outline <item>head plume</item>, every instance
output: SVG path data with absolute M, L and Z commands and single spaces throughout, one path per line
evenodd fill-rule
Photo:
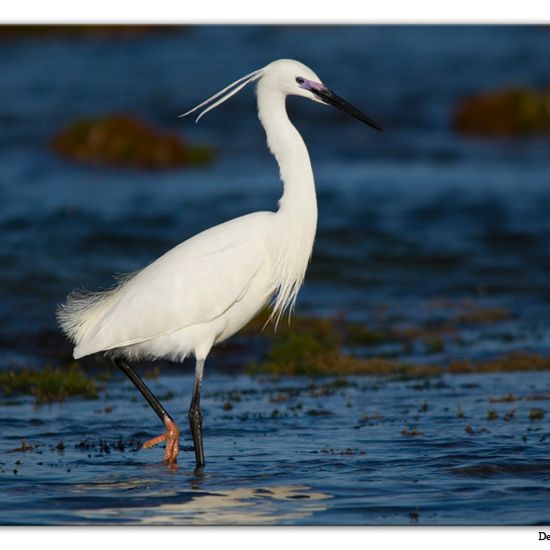
M 186 116 L 204 107 L 206 107 L 197 117 L 195 122 L 197 122 L 209 111 L 217 107 L 237 93 L 249 83 L 259 79 L 262 75 L 264 70 L 263 68 L 252 72 L 240 78 L 212 96 L 195 107 L 179 116 L 181 117 Z M 210 104 L 213 100 L 215 103 Z

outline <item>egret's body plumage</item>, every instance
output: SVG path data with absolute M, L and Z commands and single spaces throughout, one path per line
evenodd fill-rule
M 131 360 L 164 358 L 181 360 L 191 353 L 204 359 L 212 345 L 231 335 L 251 318 L 246 315 L 250 309 L 252 316 L 268 299 L 272 283 L 270 275 L 271 260 L 265 240 L 266 229 L 272 221 L 267 212 L 242 217 L 204 231 L 177 246 L 106 294 L 88 309 L 85 295 L 79 304 L 83 307 L 74 332 L 77 345 L 74 351 L 75 359 L 100 351 L 122 354 Z M 257 229 L 243 237 L 249 225 Z M 79 307 L 78 295 L 74 307 Z
M 311 255 L 317 223 L 317 208 L 313 172 L 305 143 L 287 116 L 285 101 L 287 94 L 300 95 L 321 103 L 331 103 L 372 125 L 376 124 L 329 91 L 309 68 L 293 60 L 278 60 L 240 79 L 191 111 L 210 104 L 199 117 L 229 98 L 251 81 L 257 81 L 258 116 L 266 132 L 268 147 L 277 160 L 284 189 L 277 212 L 257 212 L 234 219 L 201 232 L 172 249 L 142 270 L 122 280 L 110 291 L 95 293 L 73 293 L 57 312 L 62 329 L 75 344 L 74 355 L 76 359 L 98 352 L 104 352 L 114 357 L 150 403 L 167 427 L 167 432 L 178 429 L 172 420 L 127 364 L 128 360 L 165 358 L 179 362 L 192 353 L 197 361 L 193 398 L 190 417 L 198 466 L 203 464 L 200 409 L 198 402 L 204 362 L 212 346 L 234 335 L 268 303 L 273 305 L 272 318 L 277 322 L 285 311 L 293 307 Z M 153 439 L 151 444 L 164 440 L 173 442 L 165 458 L 172 463 L 177 455 L 177 433 Z

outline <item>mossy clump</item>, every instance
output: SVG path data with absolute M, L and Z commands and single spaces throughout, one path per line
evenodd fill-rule
M 509 403 L 518 400 L 518 397 L 512 394 L 507 394 L 507 395 L 500 397 L 494 397 L 488 400 L 492 403 Z
M 271 322 L 268 323 L 272 312 L 271 308 L 264 308 L 242 329 L 241 334 L 250 335 L 254 335 L 261 331 L 263 336 L 277 340 L 284 338 L 291 334 L 306 334 L 312 336 L 330 346 L 334 344 L 340 343 L 343 323 L 341 320 L 327 317 L 313 316 L 294 314 L 289 319 L 284 316 L 276 326 Z
M 472 374 L 498 372 L 527 371 L 550 370 L 550 356 L 514 352 L 486 360 L 474 362 L 466 360 L 453 362 L 448 365 L 413 363 L 382 357 L 363 358 L 346 355 L 338 345 L 325 347 L 323 342 L 319 342 L 310 336 L 295 334 L 275 342 L 267 354 L 266 360 L 261 363 L 256 363 L 248 366 L 247 373 L 253 375 L 261 374 L 284 375 L 328 376 L 333 375 L 343 376 L 356 375 L 389 376 L 402 379 L 424 378 L 449 374 Z
M 529 410 L 529 419 L 532 420 L 539 420 L 544 418 L 544 410 L 539 408 L 534 408 Z
M 428 339 L 425 343 L 425 348 L 427 353 L 434 354 L 444 352 L 445 346 L 443 339 L 438 337 Z
M 494 306 L 482 306 L 472 302 L 465 301 L 459 303 L 445 319 L 431 319 L 424 323 L 407 326 L 369 325 L 336 317 L 319 317 L 299 315 L 293 315 L 288 323 L 283 317 L 276 329 L 268 323 L 271 311 L 267 307 L 251 321 L 241 332 L 245 335 L 257 335 L 261 333 L 262 337 L 276 342 L 292 333 L 304 334 L 312 337 L 316 340 L 351 348 L 364 347 L 376 347 L 385 344 L 393 344 L 400 345 L 406 353 L 421 344 L 426 353 L 434 354 L 444 352 L 449 339 L 458 340 L 462 327 L 495 324 L 509 319 L 513 316 L 508 310 Z
M 379 345 L 386 342 L 391 341 L 396 339 L 396 335 L 391 330 L 378 329 L 374 329 L 368 326 L 356 323 L 348 323 L 346 326 L 346 343 L 353 346 L 368 346 Z
M 274 332 L 263 331 L 269 338 L 269 345 L 265 361 L 247 366 L 247 373 L 252 374 L 324 376 L 329 375 L 376 375 L 409 378 L 436 376 L 444 373 L 444 369 L 437 365 L 412 364 L 383 357 L 360 358 L 349 355 L 343 348 L 350 346 L 376 345 L 386 341 L 397 340 L 401 337 L 399 332 L 388 329 L 374 329 L 337 318 L 315 317 L 297 315 L 292 317 L 290 324 L 281 322 Z M 271 312 L 267 309 L 262 312 L 243 330 L 249 334 L 265 326 Z
M 506 309 L 495 307 L 484 307 L 465 301 L 453 312 L 452 317 L 437 323 L 433 320 L 421 326 L 400 327 L 392 326 L 374 328 L 341 318 L 332 318 L 294 315 L 289 323 L 282 319 L 276 330 L 267 324 L 271 310 L 265 309 L 242 330 L 246 336 L 259 335 L 261 329 L 265 328 L 260 337 L 266 342 L 265 360 L 247 367 L 248 374 L 293 375 L 322 376 L 327 375 L 369 375 L 398 377 L 403 379 L 436 376 L 447 374 L 468 374 L 510 371 L 550 370 L 550 357 L 522 352 L 514 352 L 484 360 L 456 360 L 446 364 L 422 363 L 413 363 L 394 357 L 379 356 L 357 357 L 361 352 L 358 347 L 370 346 L 375 347 L 386 342 L 401 344 L 406 353 L 421 343 L 426 353 L 441 353 L 446 349 L 446 340 L 452 337 L 457 341 L 462 325 L 482 325 L 501 322 L 511 318 L 511 313 Z
M 298 332 L 294 334 L 289 334 L 284 337 L 279 339 L 272 347 L 268 356 L 270 360 L 279 363 L 286 363 L 301 359 L 307 361 L 308 358 L 314 358 L 318 357 L 322 354 L 335 350 L 337 346 L 333 346 L 328 342 L 320 340 L 311 334 Z
M 273 345 L 267 356 L 266 361 L 249 365 L 247 369 L 248 374 L 254 374 L 323 376 L 336 375 L 343 376 L 356 375 L 391 376 L 406 379 L 411 378 L 435 376 L 441 375 L 445 372 L 441 366 L 433 365 L 411 364 L 381 357 L 363 358 L 349 356 L 343 353 L 339 346 L 328 349 L 311 337 L 306 337 L 295 335 Z
M 461 305 L 460 310 L 451 320 L 451 321 L 460 325 L 483 325 L 492 324 L 508 320 L 512 317 L 511 313 L 506 309 L 498 306 L 491 306 L 483 307 L 467 302 L 462 304 Z
M 416 427 L 414 427 L 410 430 L 408 430 L 405 428 L 401 431 L 401 435 L 406 436 L 420 436 L 425 435 L 424 432 L 418 431 Z
M 185 143 L 180 136 L 170 133 L 158 131 L 134 116 L 122 114 L 116 114 L 97 118 L 86 118 L 75 121 L 57 135 L 53 141 L 53 146 L 56 151 L 67 158 L 84 164 L 113 166 L 129 168 L 164 169 L 192 165 L 205 165 L 213 160 L 213 151 L 207 146 L 191 146 Z
M 531 371 L 550 370 L 550 356 L 538 355 L 533 353 L 515 352 L 511 352 L 491 359 L 474 362 L 466 361 L 456 361 L 450 364 L 449 369 L 449 373 L 454 374 L 487 373 L 496 372 Z
M 92 399 L 98 397 L 95 381 L 89 378 L 76 363 L 66 368 L 48 366 L 40 370 L 29 369 L 15 370 L 9 370 L 5 372 L 0 372 L 0 390 L 4 395 L 21 394 L 33 395 L 37 403 L 47 403 L 57 401 L 63 401 L 70 396 L 81 396 Z
M 294 316 L 290 325 L 282 322 L 278 325 L 277 330 L 270 334 L 270 344 L 265 363 L 249 365 L 247 370 L 251 374 L 267 373 L 275 375 L 281 374 L 298 375 L 317 375 L 324 374 L 331 360 L 338 359 L 341 342 L 341 334 L 334 320 L 327 318 L 300 316 Z M 263 310 L 244 330 L 249 333 L 264 326 L 269 317 L 269 310 Z
M 512 88 L 487 92 L 467 98 L 458 106 L 454 114 L 453 125 L 458 132 L 470 134 L 503 136 L 516 135 L 550 134 L 550 90 L 536 90 L 524 88 Z

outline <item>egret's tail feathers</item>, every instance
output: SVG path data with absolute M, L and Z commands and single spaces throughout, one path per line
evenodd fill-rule
M 99 292 L 90 292 L 82 290 L 76 290 L 67 296 L 66 302 L 58 306 L 56 313 L 57 320 L 62 330 L 71 341 L 76 345 L 80 344 L 84 340 L 91 330 L 96 324 L 105 309 L 105 305 L 109 302 L 109 297 L 113 291 Z
M 197 122 L 209 111 L 215 108 L 237 93 L 249 83 L 256 80 L 261 77 L 263 73 L 263 69 L 259 69 L 242 77 L 215 94 L 192 109 L 178 116 L 182 117 L 186 116 L 196 111 L 201 108 L 207 106 L 212 101 L 217 100 L 202 111 L 196 118 L 195 122 Z M 216 99 L 221 96 L 223 96 L 220 99 Z
M 117 284 L 112 288 L 104 291 L 94 292 L 79 289 L 74 291 L 68 295 L 65 303 L 59 305 L 56 312 L 56 317 L 60 327 L 66 335 L 77 347 L 87 340 L 91 333 L 96 329 L 104 314 L 121 288 L 127 281 L 133 277 L 134 274 L 117 276 Z

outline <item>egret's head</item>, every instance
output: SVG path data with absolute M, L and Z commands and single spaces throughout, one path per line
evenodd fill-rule
M 281 59 L 273 62 L 262 69 L 261 84 L 263 87 L 279 91 L 287 95 L 295 95 L 307 98 L 319 102 L 323 101 L 311 92 L 314 89 L 321 90 L 324 86 L 319 77 L 307 66 L 297 61 L 289 59 Z
M 382 131 L 381 127 L 369 117 L 331 91 L 311 69 L 298 61 L 286 59 L 280 59 L 264 67 L 260 85 L 279 90 L 288 95 L 294 95 L 301 96 L 320 103 L 337 107 L 352 116 L 378 130 Z
M 260 69 L 242 77 L 182 116 L 192 113 L 200 108 L 205 107 L 196 120 L 198 121 L 202 116 L 234 95 L 250 82 L 258 81 L 258 88 L 280 94 L 301 96 L 322 104 L 335 106 L 359 120 L 378 130 L 383 130 L 376 122 L 332 92 L 311 69 L 296 60 L 286 59 L 281 59 L 273 62 Z

